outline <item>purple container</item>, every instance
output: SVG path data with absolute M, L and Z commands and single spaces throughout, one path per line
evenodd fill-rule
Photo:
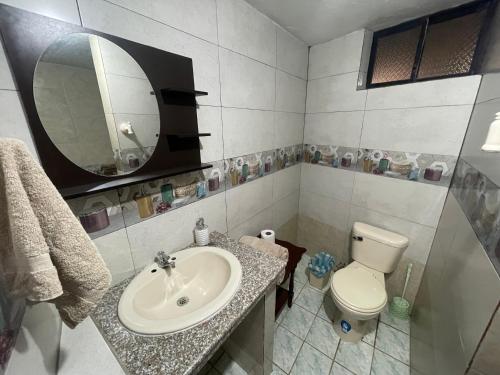
M 428 167 L 430 168 L 426 168 L 424 174 L 424 179 L 431 181 L 440 181 L 441 177 L 442 177 L 443 169 L 441 168 L 434 168 Z
M 267 173 L 271 171 L 271 163 L 270 161 L 266 161 L 264 166 L 264 170 L 266 174 Z
M 213 177 L 208 180 L 209 186 L 209 191 L 214 191 L 218 190 L 220 186 L 219 178 L 220 177 L 217 176 Z
M 351 158 L 349 157 L 342 157 L 341 162 L 341 166 L 347 168 L 349 168 L 351 165 Z
M 91 233 L 99 231 L 106 228 L 110 225 L 109 216 L 108 216 L 106 208 L 97 208 L 85 213 L 84 213 L 79 216 L 80 221 L 83 227 L 87 233 Z

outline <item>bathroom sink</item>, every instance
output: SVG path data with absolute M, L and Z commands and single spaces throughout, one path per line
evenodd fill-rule
M 123 325 L 129 329 L 141 334 L 160 334 L 171 333 L 189 328 L 205 321 L 222 309 L 231 299 L 239 287 L 242 274 L 241 266 L 238 260 L 231 252 L 215 247 L 198 247 L 176 252 L 175 268 L 160 268 L 156 262 L 148 266 L 131 281 L 122 294 L 118 307 L 118 316 Z

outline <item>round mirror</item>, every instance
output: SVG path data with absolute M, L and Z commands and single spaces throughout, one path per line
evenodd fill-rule
M 128 174 L 142 167 L 152 155 L 157 143 L 160 126 L 158 105 L 148 78 L 137 62 L 123 49 L 106 39 L 92 34 L 76 33 L 66 35 L 50 45 L 39 59 L 34 73 L 34 98 L 39 117 L 46 132 L 58 149 L 70 160 L 81 168 L 99 175 L 110 176 Z

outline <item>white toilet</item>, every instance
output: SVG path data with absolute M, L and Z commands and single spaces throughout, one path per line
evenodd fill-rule
M 367 322 L 371 319 L 377 317 L 387 303 L 384 274 L 394 271 L 403 253 L 408 246 L 408 238 L 398 234 L 363 223 L 355 222 L 352 231 L 352 256 L 353 262 L 346 267 L 334 273 L 331 279 L 330 291 L 335 304 L 339 310 L 334 319 L 334 329 L 344 341 L 358 342 L 365 334 Z

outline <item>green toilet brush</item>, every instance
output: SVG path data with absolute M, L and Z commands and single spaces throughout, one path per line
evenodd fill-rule
M 412 264 L 410 263 L 407 268 L 406 278 L 402 295 L 401 297 L 394 297 L 389 307 L 389 311 L 394 317 L 405 320 L 408 320 L 409 318 L 410 303 L 404 298 L 408 283 L 411 273 L 412 268 Z

